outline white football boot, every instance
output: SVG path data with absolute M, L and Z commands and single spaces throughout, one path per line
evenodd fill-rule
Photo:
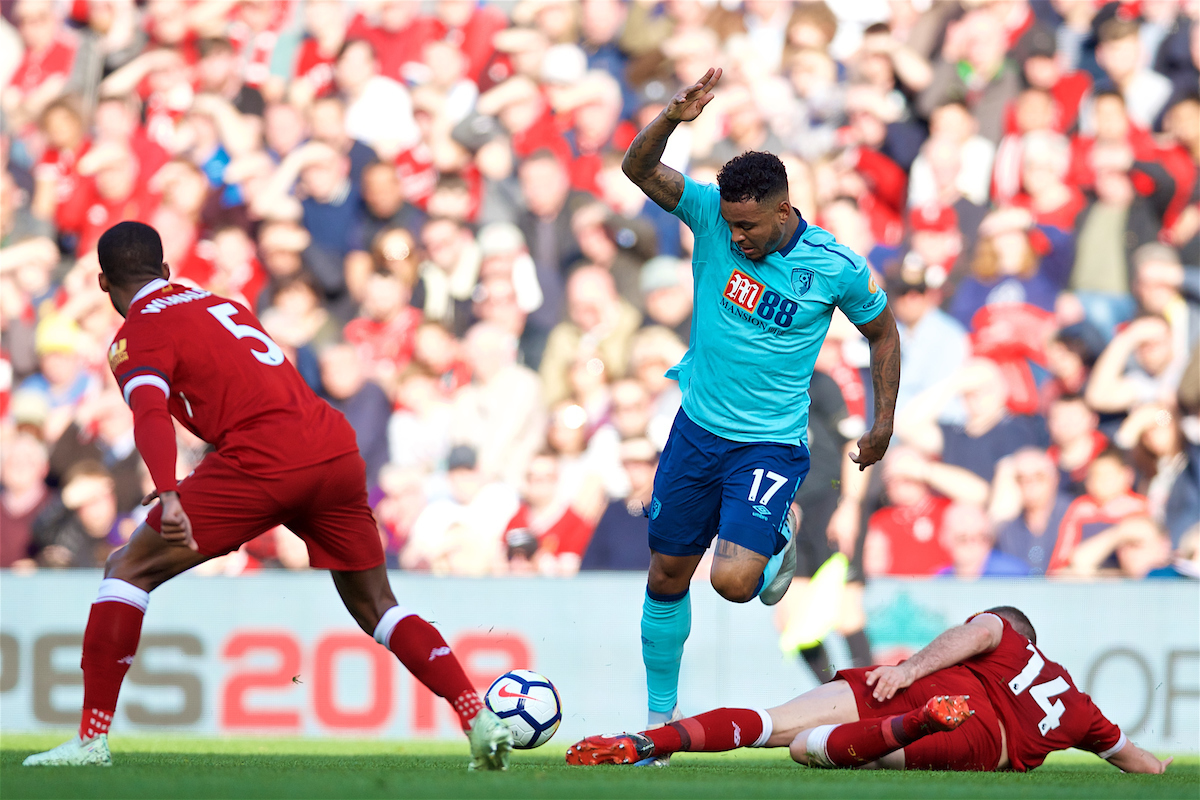
M 798 528 L 798 522 L 794 509 L 789 508 L 786 520 L 782 531 L 787 537 L 787 543 L 782 551 L 772 558 L 780 558 L 781 562 L 778 571 L 769 584 L 765 585 L 759 594 L 759 598 L 762 603 L 769 606 L 777 604 L 784 596 L 790 587 L 795 574 L 797 558 L 796 553 L 796 540 Z
M 106 734 L 100 734 L 86 742 L 81 740 L 77 734 L 74 738 L 48 751 L 28 756 L 23 762 L 23 766 L 98 766 L 109 767 L 113 765 Z
M 513 742 L 513 736 L 507 725 L 491 711 L 485 708 L 475 716 L 468 734 L 472 757 L 472 761 L 469 766 L 469 770 L 507 770 Z

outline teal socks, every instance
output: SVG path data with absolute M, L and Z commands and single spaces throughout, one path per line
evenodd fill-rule
M 677 703 L 680 666 L 686 640 L 690 632 L 691 622 L 690 599 L 686 590 L 678 595 L 661 595 L 647 589 L 641 622 L 641 635 L 643 658 L 646 670 L 649 707 L 652 716 L 659 714 L 670 715 Z

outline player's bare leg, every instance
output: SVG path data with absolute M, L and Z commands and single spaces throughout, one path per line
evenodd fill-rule
M 182 541 L 168 541 L 156 530 L 144 524 L 134 532 L 129 542 L 109 557 L 97 599 L 91 608 L 83 641 L 84 703 L 78 736 L 48 752 L 30 756 L 24 763 L 28 766 L 90 765 L 107 766 L 111 764 L 106 735 L 114 715 L 121 685 L 136 652 L 150 592 L 171 578 L 207 560 L 211 557 L 191 549 Z
M 799 732 L 821 725 L 856 722 L 859 718 L 854 694 L 846 682 L 839 680 L 818 687 L 782 705 L 766 710 L 743 708 L 721 708 L 637 733 L 589 737 L 568 748 L 566 761 L 572 765 L 629 764 L 643 759 L 668 757 L 675 752 L 721 752 L 744 747 L 789 747 Z
M 810 766 L 827 768 L 875 766 L 904 769 L 903 748 L 930 734 L 954 730 L 967 721 L 975 712 L 968 707 L 968 697 L 943 695 L 931 698 L 922 706 L 904 714 L 861 720 L 851 723 L 827 724 L 800 731 L 789 748 L 794 761 Z
M 738 603 L 747 602 L 755 597 L 761 588 L 764 571 L 769 560 L 767 556 L 755 552 L 735 543 L 719 538 L 716 543 L 710 575 L 712 586 L 725 599 Z
M 361 628 L 394 653 L 404 666 L 425 686 L 451 703 L 470 742 L 472 753 L 471 769 L 506 769 L 512 744 L 512 733 L 494 714 L 486 709 L 476 689 L 472 686 L 461 665 L 439 632 L 424 619 L 398 605 L 389 583 L 383 564 L 373 568 L 359 571 L 331 571 L 335 585 L 347 609 Z

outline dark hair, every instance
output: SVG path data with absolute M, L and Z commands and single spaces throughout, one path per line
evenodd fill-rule
M 1001 606 L 988 609 L 984 612 L 994 614 L 1009 622 L 1016 632 L 1026 637 L 1035 645 L 1037 641 L 1036 631 L 1028 617 L 1020 610 L 1011 606 Z
M 163 257 L 163 247 L 159 233 L 151 226 L 135 221 L 123 221 L 109 228 L 98 240 L 97 253 L 102 271 L 112 285 L 128 286 L 139 280 L 162 277 Z
M 335 63 L 340 62 L 347 52 L 352 48 L 359 45 L 363 45 L 367 47 L 371 58 L 374 62 L 378 60 L 378 54 L 374 45 L 368 39 L 360 37 L 355 37 L 346 39 L 339 50 L 335 59 Z
M 1139 25 L 1137 21 L 1113 17 L 1101 24 L 1097 32 L 1097 37 L 1100 43 L 1105 43 L 1138 35 Z
M 205 58 L 211 55 L 222 53 L 234 53 L 235 50 L 230 40 L 223 37 L 208 37 L 200 40 L 198 44 L 198 50 L 200 58 Z
M 736 202 L 772 200 L 781 195 L 786 197 L 788 188 L 786 169 L 778 157 L 769 152 L 749 151 L 730 160 L 718 171 L 717 179 L 722 200 Z
M 1114 445 L 1110 444 L 1099 453 L 1094 456 L 1091 463 L 1094 464 L 1099 461 L 1105 459 L 1115 460 L 1120 466 L 1131 469 L 1132 465 L 1127 453 L 1123 450 Z

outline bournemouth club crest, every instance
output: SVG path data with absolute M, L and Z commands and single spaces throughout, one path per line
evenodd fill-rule
M 801 268 L 792 269 L 791 281 L 793 290 L 797 295 L 802 297 L 811 289 L 814 278 L 813 270 Z

